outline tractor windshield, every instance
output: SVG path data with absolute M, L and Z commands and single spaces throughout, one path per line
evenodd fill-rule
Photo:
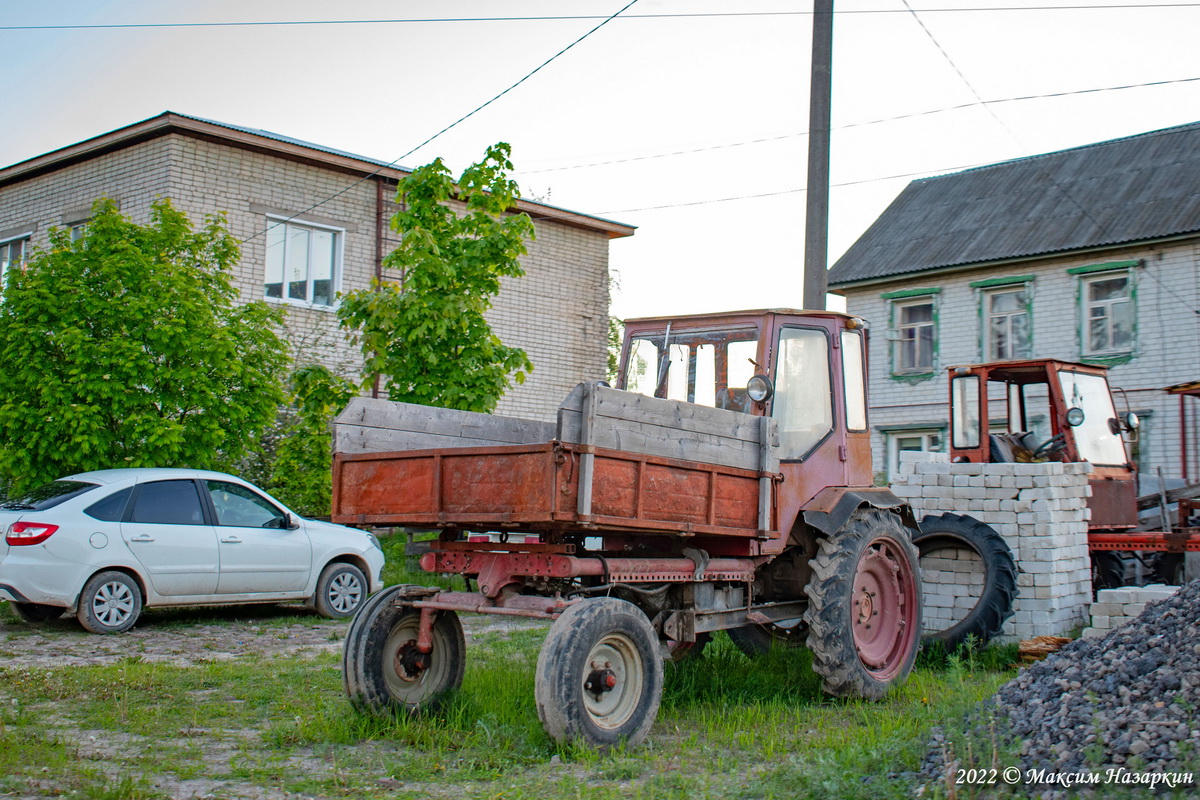
M 1110 420 L 1116 422 L 1117 417 L 1107 382 L 1103 376 L 1061 370 L 1058 374 L 1067 408 L 1080 408 L 1083 412 L 1083 422 L 1073 429 L 1080 458 L 1095 465 L 1124 465 L 1128 460 L 1118 427 L 1111 425 Z
M 691 402 L 707 406 L 750 413 L 752 405 L 746 394 L 747 383 L 757 370 L 758 332 L 754 327 L 723 330 L 672 330 L 668 328 L 665 332 L 635 336 L 631 341 L 623 385 L 628 390 L 648 395 Z

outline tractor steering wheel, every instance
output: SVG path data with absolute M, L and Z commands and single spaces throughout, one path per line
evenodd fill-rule
M 1039 458 L 1047 457 L 1065 448 L 1065 433 L 1059 433 L 1037 447 L 1032 453 L 1032 458 L 1038 459 Z

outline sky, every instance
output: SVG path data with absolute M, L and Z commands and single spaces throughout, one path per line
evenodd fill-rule
M 517 177 L 525 197 L 638 227 L 635 235 L 610 244 L 614 314 L 623 317 L 801 305 L 812 3 L 780 0 L 271 0 L 0 0 L 0 85 L 5 86 L 0 165 L 10 164 L 169 111 L 273 132 L 413 168 L 440 156 L 457 173 L 499 140 L 512 144 Z M 835 0 L 829 255 L 833 264 L 911 180 L 1200 120 L 1200 2 L 1110 0 Z

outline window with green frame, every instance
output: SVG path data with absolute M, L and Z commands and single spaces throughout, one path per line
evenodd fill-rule
M 1127 358 L 1133 354 L 1136 341 L 1136 298 L 1133 268 L 1138 262 L 1113 262 L 1085 267 L 1071 268 L 1068 273 L 1078 276 L 1079 336 L 1081 356 L 1087 359 Z
M 937 289 L 929 290 L 908 290 L 884 294 L 883 298 L 889 301 L 890 311 L 891 373 L 897 376 L 923 376 L 934 373 L 937 350 L 937 318 L 936 301 Z
M 983 361 L 993 361 L 1028 358 L 1032 356 L 1032 276 L 996 278 L 973 282 L 969 285 L 979 291 L 980 335 L 980 350 Z

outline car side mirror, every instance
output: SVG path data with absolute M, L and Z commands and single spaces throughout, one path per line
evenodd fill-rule
M 285 518 L 285 526 L 287 530 L 296 530 L 301 527 L 299 519 L 293 514 L 289 512 Z

